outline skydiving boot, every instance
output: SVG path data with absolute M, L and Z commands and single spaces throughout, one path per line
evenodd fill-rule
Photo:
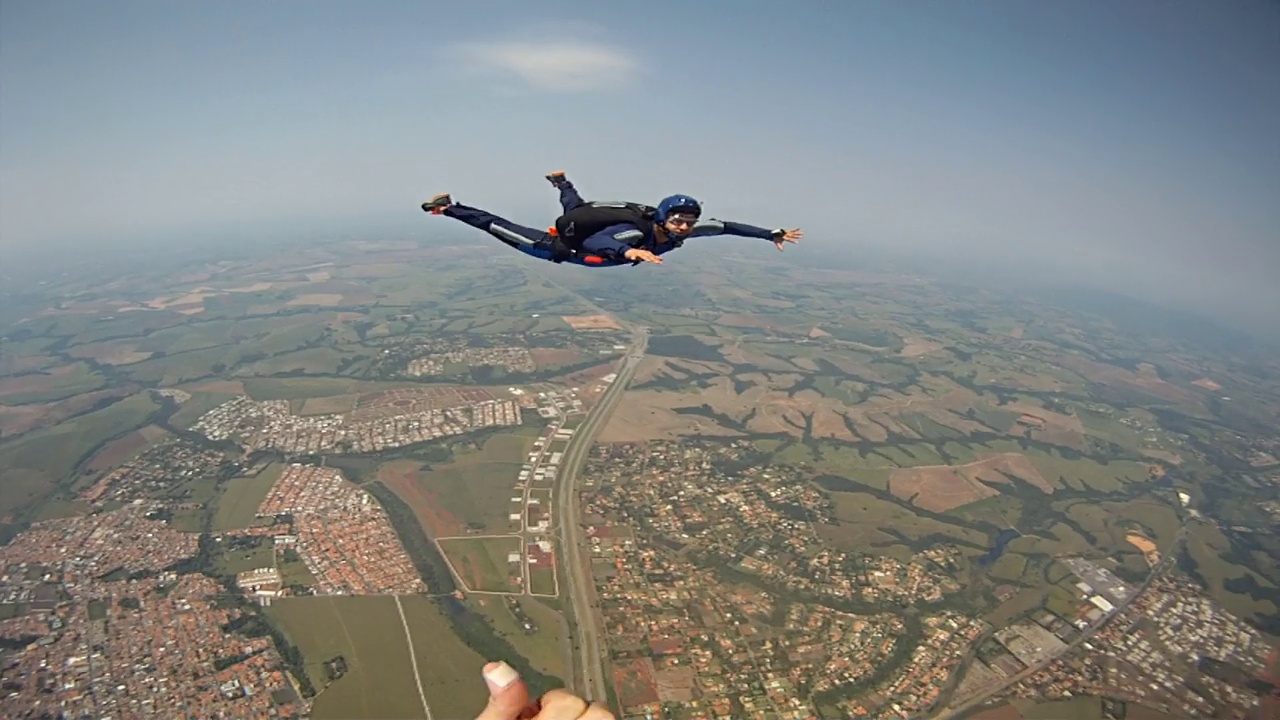
M 559 189 L 570 184 L 564 171 L 555 171 L 545 176 L 548 181 L 555 187 Z
M 449 193 L 436 195 L 422 204 L 422 209 L 426 212 L 433 214 L 441 214 L 446 209 L 453 204 Z

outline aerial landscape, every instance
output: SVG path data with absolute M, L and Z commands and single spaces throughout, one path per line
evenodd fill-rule
M 1280 114 L 1280 9 L 1264 2 L 1219 8 L 1101 3 L 878 5 L 742 12 L 740 3 L 537 8 L 315 2 L 166 4 L 127 0 L 116 5 L 3 3 L 0 16 L 0 717 L 20 719 L 831 720 L 1272 720 L 1280 718 L 1280 223 L 1280 138 L 1265 120 Z
M 1057 702 L 1127 704 L 1170 719 L 1191 708 L 1207 717 L 1258 707 L 1277 670 L 1280 589 L 1275 528 L 1280 519 L 1280 440 L 1276 440 L 1280 367 L 1264 353 L 1199 353 L 1195 343 L 1128 332 L 1104 317 L 897 273 L 779 266 L 751 259 L 689 261 L 661 278 L 549 279 L 498 250 L 429 242 L 360 241 L 291 249 L 277 256 L 128 275 L 104 285 L 71 276 L 23 297 L 25 312 L 4 333 L 4 577 L 6 706 L 25 714 L 52 700 L 71 710 L 239 708 L 299 717 L 415 717 L 425 699 L 437 717 L 463 716 L 485 693 L 467 679 L 490 657 L 503 657 L 539 688 L 597 682 L 620 716 L 914 717 L 935 710 L 950 718 L 992 703 L 1023 710 Z M 144 632 L 178 613 L 192 637 L 154 636 L 171 650 L 141 668 L 126 629 Z M 1141 661 L 1116 648 L 1141 642 Z

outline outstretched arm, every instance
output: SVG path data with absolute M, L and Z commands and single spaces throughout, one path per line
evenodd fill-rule
M 688 237 L 724 235 L 731 235 L 771 240 L 781 250 L 784 242 L 796 242 L 803 237 L 803 232 L 798 229 L 787 230 L 782 228 L 774 229 L 768 229 L 738 222 L 707 219 L 698 221 Z

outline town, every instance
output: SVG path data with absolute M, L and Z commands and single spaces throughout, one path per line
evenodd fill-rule
M 6 683 L 5 709 L 9 717 L 61 716 L 66 717 L 212 717 L 235 718 L 294 717 L 305 710 L 269 637 L 248 638 L 226 630 L 244 617 L 243 612 L 219 601 L 224 589 L 211 578 L 196 573 L 180 574 L 168 568 L 198 553 L 196 535 L 171 530 L 164 521 L 150 518 L 157 508 L 139 501 L 115 511 L 38 523 L 0 550 L 2 594 L 33 599 L 29 613 L 0 621 L 0 636 L 25 641 L 22 652 L 6 655 L 2 670 Z
M 853 555 L 829 549 L 817 534 L 815 523 L 831 521 L 831 504 L 821 491 L 781 469 L 748 468 L 725 471 L 737 457 L 737 445 L 658 442 L 597 448 L 589 461 L 588 476 L 601 490 L 587 500 L 584 519 L 592 548 L 592 566 L 624 716 L 656 713 L 666 707 L 688 717 L 730 718 L 766 711 L 782 718 L 812 718 L 820 701 L 854 717 L 909 717 L 932 706 L 960 667 L 973 640 L 988 629 L 981 621 L 950 611 L 925 611 L 920 617 L 900 614 L 901 606 L 928 605 L 959 589 L 948 573 L 960 561 L 957 548 L 937 547 L 906 562 L 886 557 Z
M 536 370 L 536 366 L 527 347 L 504 347 L 476 348 L 468 347 L 448 351 L 428 354 L 416 357 L 408 363 L 406 374 L 412 377 L 418 377 L 445 374 L 450 367 L 500 367 L 509 371 L 530 373 Z
M 272 450 L 295 455 L 325 453 L 366 453 L 395 448 L 490 427 L 520 425 L 523 420 L 520 404 L 514 399 L 497 399 L 486 391 L 475 389 L 459 392 L 451 388 L 432 388 L 419 390 L 398 390 L 361 398 L 350 412 L 309 415 L 294 414 L 287 400 L 256 401 L 241 395 L 206 413 L 192 428 L 213 440 L 233 440 L 244 445 L 247 450 Z
M 256 512 L 259 517 L 291 516 L 293 524 L 291 532 L 273 535 L 274 546 L 281 549 L 295 547 L 315 580 L 314 594 L 357 595 L 424 592 L 426 587 L 395 532 L 385 511 L 368 493 L 344 479 L 339 471 L 314 465 L 288 464 Z M 265 601 L 280 594 L 282 578 L 275 566 L 248 570 L 237 578 L 238 586 Z
M 1097 634 L 1073 652 L 1056 657 L 1050 664 L 1008 689 L 1004 697 L 1066 698 L 1081 695 L 1096 695 L 1143 704 L 1180 717 L 1240 717 L 1263 701 L 1258 692 L 1248 686 L 1251 680 L 1268 676 L 1273 649 L 1261 634 L 1206 596 L 1204 591 L 1182 576 L 1161 577 L 1122 611 L 1116 614 Z

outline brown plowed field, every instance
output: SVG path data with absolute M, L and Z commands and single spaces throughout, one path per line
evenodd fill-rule
M 909 500 L 916 506 L 935 512 L 944 512 L 989 497 L 999 495 L 999 491 L 982 483 L 1009 484 L 1010 480 L 1000 473 L 1011 475 L 1029 483 L 1048 493 L 1053 493 L 1052 485 L 1045 480 L 1026 457 L 1018 453 L 1005 453 L 987 457 L 976 462 L 958 466 L 927 466 L 897 469 L 890 474 L 889 491 L 900 499 Z

